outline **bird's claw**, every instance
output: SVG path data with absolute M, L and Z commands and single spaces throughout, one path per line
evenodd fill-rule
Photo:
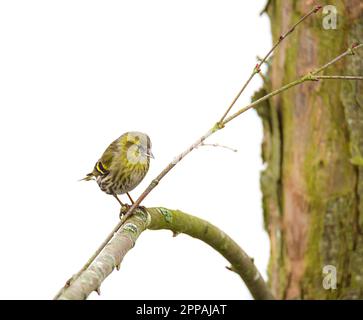
M 127 213 L 131 206 L 127 204 L 125 204 L 121 206 L 119 217 L 121 221 L 123 217 L 126 213 Z
M 119 217 L 121 221 L 123 219 L 125 214 L 128 212 L 131 207 L 131 205 L 125 204 L 122 205 L 124 206 L 121 206 Z M 146 207 L 144 206 L 139 206 L 135 209 L 139 209 L 143 211 L 144 212 L 146 212 Z

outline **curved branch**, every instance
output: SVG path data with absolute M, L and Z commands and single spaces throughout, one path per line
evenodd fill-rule
M 226 234 L 215 226 L 206 221 L 182 212 L 178 210 L 172 210 L 164 208 L 149 208 L 144 211 L 138 208 L 134 213 L 117 232 L 105 248 L 91 264 L 88 268 L 80 273 L 73 279 L 68 280 L 66 285 L 54 299 L 69 299 L 73 300 L 86 299 L 93 290 L 99 292 L 100 286 L 105 279 L 115 268 L 119 269 L 122 260 L 126 254 L 134 245 L 140 234 L 146 229 L 155 230 L 166 229 L 171 231 L 176 234 L 183 233 L 201 240 L 213 248 L 226 258 L 231 264 L 230 269 L 237 273 L 242 279 L 255 299 L 274 299 L 273 295 L 254 264 L 252 259 Z
M 183 233 L 200 240 L 212 247 L 227 259 L 231 265 L 231 269 L 239 275 L 245 283 L 254 298 L 260 300 L 270 300 L 274 299 L 273 295 L 254 264 L 253 260 L 240 247 L 240 246 L 225 233 L 215 226 L 208 222 L 195 216 L 189 215 L 178 210 L 172 210 L 161 208 L 147 209 L 152 218 L 148 228 L 152 230 L 167 229 L 177 233 Z

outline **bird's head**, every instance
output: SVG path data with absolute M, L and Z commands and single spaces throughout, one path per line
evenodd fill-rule
M 127 157 L 130 163 L 135 163 L 139 162 L 141 163 L 149 160 L 154 157 L 151 150 L 151 141 L 148 135 L 140 132 L 126 132 L 121 138 L 121 143 L 126 150 Z

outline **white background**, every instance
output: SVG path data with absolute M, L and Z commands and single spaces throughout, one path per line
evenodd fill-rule
M 51 299 L 69 277 L 78 271 L 118 221 L 118 204 L 113 198 L 101 192 L 95 182 L 78 182 L 92 167 L 109 143 L 128 130 L 148 132 L 153 142 L 153 152 L 156 157 L 146 178 L 131 194 L 136 198 L 165 165 L 216 122 L 250 73 L 256 62 L 256 55 L 264 55 L 271 45 L 269 22 L 266 16 L 258 16 L 266 1 L 159 0 L 149 1 L 1 1 L 0 8 L 0 166 L 1 170 L 0 199 L 1 299 Z M 162 206 L 181 210 L 208 220 L 226 232 L 252 256 L 261 272 L 266 275 L 269 250 L 268 238 L 263 228 L 259 174 L 262 167 L 260 156 L 262 128 L 255 111 L 251 109 L 209 140 L 238 149 L 237 154 L 221 148 L 204 147 L 194 152 L 171 172 L 143 203 L 147 206 Z M 250 299 L 250 294 L 237 275 L 226 270 L 227 261 L 202 242 L 183 235 L 173 239 L 168 231 L 147 231 L 141 235 L 135 247 L 125 258 L 120 272 L 114 272 L 101 287 L 102 295 L 91 294 L 90 299 Z M 241 107 L 250 101 L 250 96 L 262 83 L 257 76 L 236 107 Z

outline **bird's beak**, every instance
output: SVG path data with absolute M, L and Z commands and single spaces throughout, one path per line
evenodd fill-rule
M 146 156 L 150 158 L 155 159 L 155 158 L 152 152 L 150 150 L 149 153 L 146 153 Z

